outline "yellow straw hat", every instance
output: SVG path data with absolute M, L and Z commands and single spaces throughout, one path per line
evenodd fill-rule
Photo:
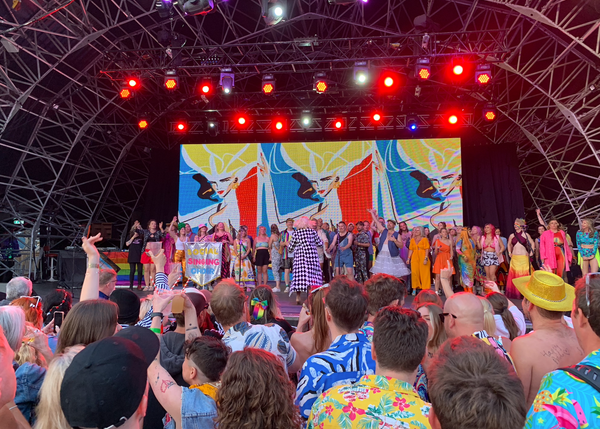
M 534 272 L 531 276 L 527 276 L 513 279 L 513 283 L 525 298 L 530 302 L 543 309 L 551 311 L 571 311 L 575 295 L 574 287 L 564 282 L 562 278 L 552 273 L 545 271 L 539 270 Z

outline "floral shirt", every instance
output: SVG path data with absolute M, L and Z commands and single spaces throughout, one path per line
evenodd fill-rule
M 296 403 L 299 407 L 301 416 L 305 419 L 309 417 L 311 409 L 315 401 L 322 393 L 335 386 L 346 385 L 358 382 L 362 376 L 374 374 L 375 368 L 375 362 L 372 357 L 371 350 L 372 346 L 368 339 L 361 333 L 353 333 L 339 336 L 335 338 L 328 350 L 309 357 L 303 366 L 298 383 L 296 395 Z
M 253 325 L 247 322 L 242 322 L 233 326 L 227 331 L 222 339 L 223 343 L 231 348 L 232 352 L 243 350 L 246 347 L 261 349 L 270 352 L 279 358 L 284 363 L 286 368 L 291 366 L 294 362 L 296 358 L 296 353 L 294 349 L 291 345 L 287 334 L 280 326 L 271 324 L 261 325 Z
M 360 329 L 359 332 L 365 335 L 370 342 L 372 343 L 373 339 L 374 329 L 373 323 L 367 320 Z
M 403 381 L 378 375 L 365 375 L 355 384 L 335 387 L 322 394 L 314 404 L 308 422 L 308 429 L 340 428 L 344 429 L 357 428 L 387 428 L 426 429 L 430 428 L 428 418 L 430 410 L 430 404 L 421 400 L 411 385 Z
M 600 428 L 600 393 L 587 383 L 562 370 L 557 370 L 547 374 L 542 380 L 540 388 L 532 406 L 528 412 L 525 429 L 538 428 L 542 429 L 559 428 Z M 596 350 L 587 356 L 580 364 L 587 365 L 600 368 L 600 350 Z

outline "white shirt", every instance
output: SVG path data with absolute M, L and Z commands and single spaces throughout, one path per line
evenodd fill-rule
M 519 336 L 524 335 L 526 331 L 526 325 L 524 316 L 522 312 L 515 306 L 510 306 L 509 310 L 512 314 L 519 329 Z M 495 336 L 502 336 L 510 339 L 510 335 L 505 325 L 501 315 L 493 315 L 496 323 L 496 331 Z
M 184 251 L 185 249 L 185 242 L 182 242 L 179 237 L 178 237 L 175 243 L 176 250 L 179 250 Z

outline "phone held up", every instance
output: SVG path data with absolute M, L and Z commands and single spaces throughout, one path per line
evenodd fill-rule
M 55 311 L 54 314 L 54 330 L 55 334 L 57 331 L 56 327 L 60 328 L 62 325 L 64 318 L 64 312 L 62 311 Z

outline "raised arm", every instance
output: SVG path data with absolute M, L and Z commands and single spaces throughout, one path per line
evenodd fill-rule
M 83 237 L 82 240 L 82 247 L 87 256 L 87 267 L 81 292 L 80 301 L 95 299 L 99 299 L 99 273 L 100 265 L 99 267 L 100 258 L 99 253 L 95 245 L 95 243 L 102 240 L 101 234 L 99 232 L 97 235 L 89 238 Z
M 381 224 L 381 223 L 377 217 L 374 209 L 369 209 L 371 210 L 368 210 L 371 215 L 372 219 L 372 225 L 374 225 L 379 233 L 381 233 L 385 228 L 385 226 Z
M 541 210 L 538 208 L 536 211 L 537 217 L 540 224 L 541 225 L 543 225 L 547 230 L 548 228 L 548 227 L 541 214 Z

